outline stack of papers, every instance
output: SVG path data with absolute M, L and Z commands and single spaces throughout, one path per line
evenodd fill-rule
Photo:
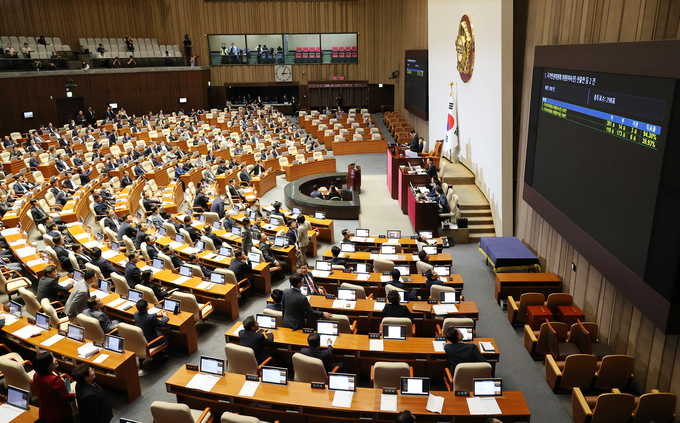
M 156 314 L 162 310 L 154 306 L 149 309 L 148 309 L 147 313 L 150 314 Z
M 197 374 L 187 383 L 186 388 L 200 390 L 210 392 L 214 385 L 218 382 L 220 378 L 213 376 L 202 374 Z
M 358 274 L 356 278 L 357 281 L 368 281 L 370 274 L 366 273 L 362 273 L 364 274 Z
M 180 243 L 176 241 L 173 241 L 168 245 L 174 249 L 176 249 L 181 247 L 185 244 Z
M 6 229 L 1 231 L 0 233 L 1 235 L 6 237 L 7 236 L 20 233 L 20 229 L 18 228 L 9 228 L 11 229 Z
M 4 314 L 5 322 L 5 326 L 7 326 L 11 325 L 19 320 L 18 318 L 9 314 Z
M 377 311 L 383 311 L 385 307 L 386 303 L 384 302 L 375 302 L 374 305 L 374 310 Z
M 74 237 L 76 240 L 80 240 L 88 238 L 90 234 L 86 233 L 83 233 L 79 234 L 74 236 Z
M 488 398 L 475 397 L 471 398 L 466 398 L 470 414 L 473 415 L 500 415 L 501 411 L 495 398 Z
M 104 291 L 98 289 L 90 293 L 100 299 L 102 299 L 108 297 L 110 294 Z
M 83 244 L 86 248 L 102 247 L 101 246 L 102 244 L 98 241 L 97 240 L 93 240 Z
M 412 260 L 416 261 L 416 262 L 420 260 L 418 255 L 412 255 Z
M 434 340 L 432 341 L 433 343 L 434 351 L 437 352 L 444 353 L 445 351 L 444 346 L 445 348 L 446 342 L 447 341 L 438 341 Z
M 314 277 L 318 277 L 325 278 L 329 277 L 331 272 L 329 271 L 322 271 L 318 270 L 314 269 L 316 270 L 312 270 L 312 274 Z
M 444 401 L 444 397 L 437 396 L 433 395 L 430 392 L 427 403 L 426 408 L 428 411 L 441 414 L 442 412 Z
M 370 351 L 384 351 L 384 343 L 382 339 L 370 339 L 369 342 Z
M 27 339 L 31 337 L 41 333 L 43 330 L 40 328 L 35 326 L 29 325 L 28 325 L 12 333 L 13 335 L 22 339 Z
M 200 251 L 198 248 L 192 247 L 187 247 L 182 250 L 183 253 L 190 254 L 195 254 L 199 252 Z
M 25 245 L 26 244 L 26 240 L 24 239 L 18 239 L 20 240 L 13 241 L 8 244 L 10 245 L 8 246 L 13 247 L 21 245 Z
M 338 337 L 333 335 L 319 334 L 321 340 L 320 343 L 322 347 L 328 345 L 328 340 L 332 341 L 330 342 L 333 347 Z
M 59 341 L 65 338 L 63 335 L 56 334 L 39 344 L 44 346 L 49 347 L 53 345 Z
M 5 422 L 11 422 L 15 420 L 19 416 L 25 412 L 17 407 L 12 406 L 8 404 L 2 404 L 0 407 L 0 422 L 4 423 Z
M 260 384 L 260 382 L 252 381 L 245 381 L 239 393 L 239 396 L 244 397 L 253 397 L 258 388 Z
M 388 260 L 398 260 L 398 255 L 396 254 L 379 254 L 378 257 L 379 259 Z
M 242 330 L 244 329 L 243 324 L 239 324 L 239 325 L 234 332 L 235 335 L 239 335 Z
M 100 349 L 99 348 L 94 346 L 92 342 L 88 342 L 77 349 L 78 353 L 78 357 L 84 358 L 88 358 L 98 353 Z
M 355 392 L 349 391 L 336 391 L 333 400 L 332 405 L 333 407 L 350 408 L 353 398 L 353 393 Z
M 397 412 L 398 395 L 391 395 L 381 394 L 381 401 L 380 410 L 382 411 Z
M 332 308 L 350 309 L 354 309 L 356 305 L 356 301 L 340 300 L 337 299 L 333 301 Z
M 367 238 L 359 237 L 355 237 L 357 236 L 351 238 L 352 243 L 353 242 L 357 242 L 361 243 L 366 242 Z
M 93 359 L 93 363 L 98 364 L 102 363 L 103 361 L 107 359 L 110 355 L 106 354 L 100 354 L 94 361 Z
M 118 255 L 118 253 L 112 250 L 107 250 L 102 252 L 102 257 L 106 259 L 110 259 Z
M 114 308 L 123 303 L 127 301 L 126 300 L 121 298 L 117 298 L 119 299 L 114 300 L 107 304 L 107 307 L 111 307 Z
M 185 276 L 181 276 L 179 277 L 173 281 L 172 282 L 172 283 L 180 285 L 188 281 L 190 278 Z
M 20 258 L 21 258 L 36 254 L 37 250 L 35 248 L 31 247 L 23 247 L 25 248 L 17 249 L 16 251 L 16 255 Z
M 207 254 L 203 256 L 202 255 L 202 259 L 211 259 L 217 255 L 214 253 L 209 253 Z
M 27 262 L 27 265 L 30 267 L 39 266 L 37 265 L 44 264 L 48 264 L 42 259 L 34 259 L 36 260 L 31 260 Z
M 492 343 L 490 342 L 480 342 L 479 344 L 483 352 L 495 352 L 495 349 Z
M 211 283 L 208 281 L 203 281 L 205 282 L 201 282 L 197 287 L 197 289 L 207 289 L 207 288 Z
M 450 313 L 454 313 L 458 312 L 457 308 L 455 304 L 439 304 L 431 306 L 436 315 L 445 315 Z

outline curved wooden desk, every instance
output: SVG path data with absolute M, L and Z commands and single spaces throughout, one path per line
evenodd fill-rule
M 366 154 L 381 153 L 385 151 L 387 147 L 387 141 L 384 139 L 374 140 L 370 140 L 354 141 L 353 140 L 341 141 L 334 141 L 333 146 L 333 154 L 338 156 L 342 155 L 357 154 Z
M 286 174 L 286 180 L 290 182 L 306 176 L 336 172 L 336 161 L 333 157 L 328 159 L 325 159 L 292 165 L 292 164 L 283 167 Z

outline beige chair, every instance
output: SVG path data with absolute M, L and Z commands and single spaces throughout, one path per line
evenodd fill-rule
M 122 276 L 113 272 L 111 275 L 111 279 L 114 285 L 116 294 L 120 296 L 128 296 L 129 286 L 127 283 L 126 279 Z
M 454 287 L 442 285 L 437 285 L 435 284 L 431 286 L 430 291 L 430 299 L 439 301 L 441 297 L 441 292 L 455 292 L 456 290 Z
M 171 298 L 181 301 L 180 306 L 181 311 L 192 313 L 196 322 L 204 321 L 214 310 L 210 301 L 204 304 L 199 303 L 193 294 L 180 292 L 174 292 Z
M 351 289 L 356 290 L 356 295 L 357 299 L 371 299 L 373 298 L 373 294 L 371 294 L 367 297 L 363 286 L 353 284 L 345 282 L 343 282 L 340 287 L 342 289 Z
M 155 295 L 152 289 L 148 287 L 141 284 L 136 284 L 135 289 L 141 292 L 143 296 L 142 298 L 147 301 L 150 305 L 155 305 L 159 303 L 159 301 Z
M 11 270 L 9 271 L 0 271 L 0 291 L 8 296 L 10 300 L 12 295 L 18 292 L 19 288 L 26 288 L 31 287 L 32 283 L 29 279 L 20 276 L 20 274 L 16 271 Z M 15 274 L 18 277 L 7 279 L 11 275 Z
M 125 245 L 125 249 L 127 253 L 128 252 L 135 250 L 134 245 L 134 243 L 131 238 L 124 234 L 122 238 Z
M 323 158 L 323 153 L 320 151 L 315 151 L 313 154 L 313 159 L 316 160 L 322 160 Z
M 388 297 L 390 292 L 393 291 L 402 292 L 406 292 L 406 291 L 391 284 L 386 284 L 384 288 L 385 290 L 385 297 Z
M 4 376 L 4 385 L 6 389 L 8 385 L 10 385 L 29 391 L 29 397 L 33 397 L 31 383 L 35 372 L 32 370 L 27 373 L 22 364 L 24 361 L 16 361 L 10 357 L 2 356 L 0 359 L 0 371 Z
M 170 239 L 174 240 L 177 234 L 175 227 L 175 226 L 168 222 L 164 222 L 162 227 L 166 228 L 166 234 Z
M 225 346 L 225 355 L 226 353 L 228 367 L 227 368 L 227 373 L 244 374 L 260 374 L 261 367 L 267 364 L 272 359 L 269 357 L 262 363 L 258 366 L 253 349 L 239 345 L 228 343 Z
M 348 316 L 344 315 L 336 314 L 332 314 L 331 321 L 338 321 L 339 325 L 339 333 L 356 334 L 357 332 L 357 322 L 356 320 L 351 324 Z
M 508 296 L 508 305 L 507 303 L 508 318 L 511 324 L 518 322 L 525 322 L 527 315 L 527 307 L 534 305 L 544 305 L 545 298 L 544 294 L 538 293 L 523 293 L 520 298 L 519 303 L 516 302 L 512 296 Z
M 255 417 L 241 415 L 229 412 L 224 412 L 221 417 L 221 423 L 267 423 Z M 275 423 L 280 423 L 277 419 Z
M 423 274 L 428 270 L 432 270 L 433 266 L 427 263 L 425 263 L 421 261 L 417 261 L 416 264 L 416 269 L 418 274 Z
M 159 401 L 155 401 L 151 404 L 150 409 L 154 423 L 208 423 L 213 422 L 214 417 L 209 407 L 203 410 L 197 410 L 191 409 L 185 404 L 174 403 Z
M 595 374 L 596 379 L 593 387 L 602 391 L 609 391 L 614 388 L 625 389 L 633 378 L 634 362 L 634 358 L 626 355 L 609 355 L 604 357 L 598 365 L 598 369 Z
M 380 333 L 382 334 L 383 325 L 404 325 L 406 328 L 406 337 L 412 337 L 416 336 L 415 324 L 412 323 L 411 319 L 404 317 L 384 317 L 380 324 Z
M 539 331 L 535 331 L 528 325 L 524 325 L 524 345 L 531 356 L 543 358 L 548 350 L 548 334 L 549 328 L 548 324 L 545 322 L 541 324 Z M 550 322 L 550 325 L 556 332 L 558 339 L 566 340 L 569 332 L 567 324 L 560 322 Z
M 41 184 L 46 181 L 45 180 L 43 173 L 40 171 L 34 171 L 33 174 L 33 179 L 36 184 Z
M 573 304 L 573 298 L 571 294 L 565 293 L 553 293 L 548 295 L 545 305 L 553 314 L 553 315 L 557 316 L 558 308 L 560 306 L 569 306 Z
M 68 317 L 59 318 L 57 312 L 53 306 L 50 302 L 48 298 L 43 298 L 40 303 L 42 307 L 42 312 L 48 316 L 50 320 L 50 327 L 56 328 L 61 331 L 66 331 L 68 326 L 69 321 Z M 88 339 L 92 339 L 86 337 Z
M 153 357 L 169 346 L 165 337 L 161 336 L 147 343 L 141 328 L 125 323 L 119 323 L 118 328 L 119 335 L 124 339 L 125 350 L 128 351 L 134 352 L 139 361 L 140 368 L 143 368 L 143 364 L 144 360 Z M 163 341 L 160 345 L 153 347 L 150 346 L 157 341 Z
M 413 368 L 404 362 L 377 362 L 371 366 L 371 388 L 380 389 L 388 387 L 401 388 L 401 377 L 413 377 Z
M 206 277 L 202 271 L 200 267 L 200 266 L 188 263 L 183 264 L 192 269 L 192 276 L 202 278 Z
M 552 355 L 548 354 L 546 357 L 546 380 L 551 389 L 556 393 L 562 388 L 567 389 L 579 388 L 586 389 L 590 387 L 597 369 L 597 359 L 595 356 L 586 354 L 574 354 L 570 355 L 563 361 L 556 361 Z
M 234 272 L 230 270 L 221 268 L 218 268 L 214 270 L 225 275 L 225 283 L 230 284 L 236 285 L 238 289 L 238 293 L 240 294 L 246 290 L 250 288 L 250 284 L 249 279 L 245 278 L 240 281 L 237 281 Z
M 374 270 L 375 273 L 391 272 L 394 268 L 394 262 L 387 260 L 379 259 L 375 259 L 373 264 Z
M 208 251 L 215 251 L 217 250 L 212 239 L 211 239 L 206 236 L 201 236 L 200 240 L 204 242 L 205 244 L 205 250 Z
M 91 264 L 89 263 L 85 263 L 85 269 L 88 270 L 93 270 L 95 273 L 98 279 L 107 279 L 105 278 L 104 278 L 99 267 Z
M 36 296 L 32 292 L 25 288 L 19 288 L 18 290 L 19 294 L 24 302 L 25 306 L 24 313 L 29 316 L 35 319 L 37 311 L 40 311 L 40 304 L 37 300 Z
M 75 270 L 80 270 L 82 271 L 84 269 L 81 269 L 74 253 L 70 251 L 68 253 L 69 260 L 71 264 Z
M 300 353 L 296 353 L 292 355 L 292 360 L 294 368 L 294 381 L 306 383 L 317 382 L 327 382 L 327 373 L 323 363 L 319 358 L 310 357 Z M 338 367 L 332 370 L 332 373 L 337 371 Z
M 674 413 L 676 405 L 677 399 L 676 395 L 671 393 L 662 393 L 655 389 L 650 393 L 644 394 L 638 398 L 636 408 L 633 412 L 633 423 L 661 422 L 666 423 L 670 423 L 674 421 L 675 415 Z
M 450 327 L 466 327 L 475 326 L 474 320 L 471 318 L 446 318 L 442 323 L 441 328 L 438 323 L 436 326 L 437 330 L 437 336 L 446 336 L 447 332 Z
M 46 244 L 45 250 L 49 253 L 52 263 L 56 266 L 58 273 L 62 276 L 66 273 L 54 249 Z
M 106 335 L 101 326 L 98 320 L 92 317 L 87 316 L 80 312 L 76 317 L 77 324 L 84 328 L 85 333 L 84 334 L 85 339 L 103 343 Z
M 219 217 L 217 213 L 211 212 L 206 212 L 202 214 L 205 216 L 204 226 L 209 225 L 211 226 L 215 220 L 219 220 Z
M 449 391 L 472 391 L 473 385 L 472 380 L 476 378 L 488 378 L 492 377 L 492 366 L 488 363 L 461 363 L 456 366 L 453 376 L 451 374 L 449 367 L 445 367 L 445 382 Z
M 175 270 L 175 268 L 170 257 L 163 253 L 158 252 L 158 258 L 162 259 L 164 261 L 164 265 L 165 269 L 170 270 Z
M 635 405 L 635 398 L 631 395 L 618 392 L 602 394 L 589 402 L 577 386 L 572 393 L 572 411 L 574 423 L 627 423 L 631 418 Z
M 268 309 L 270 308 L 266 308 L 263 310 L 263 314 L 266 315 L 276 316 L 277 320 L 277 327 L 282 327 L 283 323 L 283 315 L 282 311 L 278 310 Z

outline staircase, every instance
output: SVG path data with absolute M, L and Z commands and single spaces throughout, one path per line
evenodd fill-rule
M 489 205 L 470 205 L 460 204 L 461 217 L 468 217 L 469 241 L 471 243 L 478 243 L 481 237 L 495 237 L 495 232 L 491 210 Z

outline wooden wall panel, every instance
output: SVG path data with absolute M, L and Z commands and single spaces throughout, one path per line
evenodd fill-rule
M 667 336 L 658 329 L 626 298 L 553 229 L 549 227 L 537 213 L 522 200 L 526 146 L 534 49 L 535 45 L 602 42 L 642 41 L 680 38 L 680 0 L 529 0 L 526 41 L 526 56 L 524 61 L 522 99 L 520 107 L 520 145 L 517 176 L 516 219 L 517 236 L 526 241 L 547 259 L 547 269 L 560 275 L 564 282 L 563 291 L 573 293 L 576 304 L 584 310 L 588 319 L 593 319 L 599 323 L 599 338 L 617 352 L 632 355 L 635 359 L 633 388 L 646 392 L 655 389 L 680 394 L 680 360 L 678 336 Z M 571 269 L 572 261 L 578 266 L 575 272 Z M 675 413 L 680 416 L 680 402 Z

